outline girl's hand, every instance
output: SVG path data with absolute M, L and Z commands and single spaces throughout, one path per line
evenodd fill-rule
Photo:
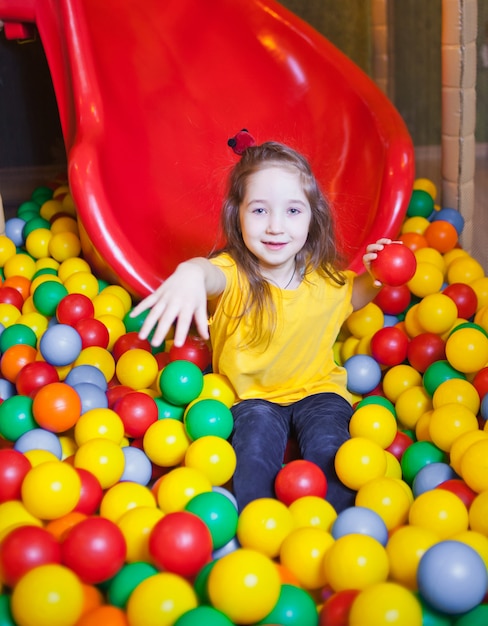
M 200 335 L 204 339 L 208 339 L 207 308 L 207 297 L 204 271 L 198 264 L 187 262 L 179 265 L 173 274 L 154 292 L 141 301 L 132 311 L 130 315 L 134 317 L 149 309 L 151 309 L 145 320 L 139 333 L 140 339 L 146 339 L 155 327 L 155 331 L 151 341 L 152 346 L 160 346 L 165 339 L 173 323 L 176 322 L 174 344 L 179 347 L 184 344 L 193 320 Z
M 381 251 L 387 245 L 394 243 L 403 243 L 400 241 L 394 241 L 388 238 L 381 238 L 374 243 L 368 245 L 365 253 L 363 257 L 363 263 L 366 269 L 370 275 L 373 279 L 373 285 L 378 288 L 382 286 L 381 282 L 374 278 L 371 272 L 371 262 L 377 258 L 377 252 Z

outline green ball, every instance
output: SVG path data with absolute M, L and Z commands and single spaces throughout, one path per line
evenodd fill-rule
M 19 323 L 10 326 L 5 329 L 0 336 L 0 352 L 3 353 L 9 348 L 18 344 L 25 344 L 36 348 L 37 342 L 37 335 L 31 328 L 23 324 Z
M 33 401 L 30 397 L 22 395 L 15 395 L 4 400 L 0 405 L 0 435 L 5 439 L 11 441 L 15 441 L 23 434 L 38 427 L 32 412 Z
M 431 463 L 445 463 L 447 459 L 447 455 L 431 442 L 425 441 L 417 441 L 406 448 L 401 458 L 400 462 L 403 478 L 410 486 L 418 472 L 425 466 Z
M 225 439 L 228 439 L 231 435 L 234 423 L 232 414 L 229 408 L 223 403 L 215 399 L 201 399 L 192 404 L 187 410 L 184 418 L 185 430 L 192 441 L 202 437 L 211 435 Z
M 160 388 L 163 398 L 172 404 L 179 406 L 187 405 L 199 396 L 203 388 L 203 374 L 199 367 L 190 361 L 181 360 L 177 360 L 170 363 L 162 370 L 159 381 Z
M 26 221 L 32 218 L 32 217 L 39 216 L 40 210 L 40 206 L 34 201 L 30 200 L 22 203 L 18 208 L 16 213 L 17 217 L 21 218 Z
M 454 626 L 486 626 L 488 623 L 488 604 L 481 604 L 460 616 L 453 622 Z
M 482 333 L 486 336 L 488 337 L 488 332 L 481 326 L 480 325 L 473 322 L 464 322 L 456 326 L 449 332 L 448 337 L 448 338 L 454 333 L 459 330 L 461 330 L 467 328 L 471 328 L 478 331 Z
M 16 623 L 13 618 L 10 608 L 10 597 L 5 594 L 0 594 L 0 626 L 16 626 Z
M 45 229 L 50 229 L 50 222 L 40 216 L 36 216 L 28 220 L 25 224 L 22 231 L 22 235 L 25 241 L 29 234 L 38 229 L 44 228 Z
M 148 563 L 144 562 L 135 562 L 126 565 L 120 569 L 117 573 L 109 582 L 107 594 L 109 602 L 118 608 L 125 609 L 130 596 L 136 587 L 144 580 L 157 573 L 157 569 Z
M 315 602 L 307 591 L 296 586 L 283 583 L 277 603 L 270 613 L 262 620 L 256 623 L 260 625 L 271 624 L 277 624 L 289 626 L 317 626 L 318 622 L 317 608 Z
M 158 409 L 158 419 L 164 419 L 168 418 L 173 419 L 180 421 L 184 421 L 183 420 L 185 410 L 185 406 L 177 406 L 170 403 L 165 400 L 161 397 L 156 397 L 154 399 Z
M 194 589 L 201 604 L 212 604 L 208 593 L 208 580 L 210 573 L 217 561 L 218 560 L 212 560 L 201 568 L 194 580 Z
M 50 187 L 44 186 L 40 186 L 35 189 L 31 195 L 31 199 L 35 202 L 40 206 L 45 202 L 53 197 L 53 191 Z
M 33 294 L 33 303 L 38 312 L 48 317 L 52 317 L 56 314 L 56 310 L 59 303 L 64 297 L 68 295 L 68 291 L 64 285 L 56 281 L 48 280 L 38 285 Z
M 376 405 L 380 405 L 388 409 L 393 415 L 396 419 L 396 412 L 394 404 L 390 400 L 385 397 L 376 395 L 372 395 L 370 396 L 365 396 L 362 400 L 358 402 L 356 409 L 358 409 L 363 406 L 368 405 L 374 404 Z
M 428 218 L 434 210 L 434 201 L 431 195 L 423 190 L 417 189 L 413 191 L 407 210 L 407 217 L 413 217 L 418 216 Z
M 466 380 L 466 376 L 451 366 L 447 360 L 441 360 L 435 362 L 428 366 L 423 375 L 423 385 L 428 394 L 432 396 L 439 385 L 446 381 L 454 378 Z
M 216 491 L 211 491 L 199 494 L 193 497 L 185 506 L 185 510 L 194 514 L 202 520 L 210 531 L 214 550 L 221 548 L 234 538 L 237 532 L 238 516 L 237 509 L 228 497 Z
M 217 626 L 234 626 L 234 623 L 230 621 L 228 617 L 216 609 L 210 606 L 200 606 L 187 611 L 174 622 L 174 626 L 202 626 L 206 625 Z

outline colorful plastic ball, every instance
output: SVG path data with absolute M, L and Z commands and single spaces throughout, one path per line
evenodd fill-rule
M 185 453 L 184 460 L 185 466 L 195 469 L 202 473 L 210 481 L 213 486 L 220 486 L 226 484 L 232 477 L 234 473 L 236 465 L 236 454 L 231 444 L 226 440 L 220 437 L 210 435 L 202 437 L 190 443 Z
M 84 319 L 89 319 L 94 317 L 94 308 L 92 300 L 85 295 L 76 293 L 66 295 L 59 303 L 56 310 L 56 316 L 59 322 L 59 323 L 73 326 L 77 322 Z
M 143 349 L 151 353 L 151 343 L 146 339 L 141 339 L 136 331 L 130 331 L 132 332 L 127 332 L 118 338 L 115 342 L 112 349 L 112 353 L 116 361 L 126 352 L 129 350 L 138 349 Z
M 380 365 L 392 366 L 400 364 L 406 359 L 409 340 L 406 334 L 399 328 L 394 325 L 389 327 L 385 327 L 376 332 L 371 339 L 371 355 Z
M 288 506 L 293 518 L 295 528 L 310 527 L 326 531 L 330 531 L 331 526 L 337 515 L 336 511 L 330 503 L 318 496 L 303 496 L 293 502 Z
M 425 332 L 413 337 L 409 342 L 407 349 L 407 358 L 410 365 L 421 373 L 424 373 L 429 366 L 433 363 L 440 360 L 445 360 L 445 342 L 443 338 L 437 334 L 429 332 Z
M 235 623 L 249 624 L 257 622 L 267 616 L 276 605 L 280 596 L 281 586 L 279 574 L 273 562 L 267 557 L 256 551 L 248 549 L 239 549 L 218 560 L 212 568 L 208 577 L 208 592 L 212 606 L 226 615 L 229 619 Z
M 59 374 L 54 366 L 44 361 L 35 361 L 25 365 L 18 374 L 15 383 L 18 394 L 28 396 L 33 398 L 40 389 L 52 383 L 59 382 Z
M 22 368 L 26 365 L 35 361 L 37 357 L 37 349 L 27 344 L 19 344 L 17 345 L 13 345 L 4 352 L 0 360 L 0 371 L 3 377 L 14 384 Z
M 242 547 L 256 550 L 271 558 L 275 558 L 279 553 L 282 542 L 293 528 L 293 519 L 286 505 L 279 501 L 272 498 L 259 498 L 247 504 L 242 511 L 239 517 L 237 529 L 237 537 Z
M 157 501 L 160 508 L 166 513 L 182 511 L 191 499 L 199 494 L 212 491 L 212 485 L 208 478 L 201 472 L 191 467 L 182 466 L 174 469 L 165 475 L 157 491 Z
M 28 511 L 33 515 L 44 520 L 54 519 L 73 511 L 80 497 L 81 489 L 81 481 L 75 469 L 68 464 L 58 461 L 44 463 L 32 468 L 26 475 L 21 487 L 22 501 Z
M 420 626 L 424 625 L 421 605 L 416 596 L 408 590 L 393 582 L 380 582 L 362 590 L 353 601 L 349 615 L 349 626 L 363 626 L 367 624 L 378 626 L 389 626 L 395 624 L 395 626 Z
M 396 286 L 407 283 L 413 277 L 416 267 L 416 260 L 414 255 L 410 249 L 402 244 L 393 242 L 385 247 L 377 253 L 377 257 L 371 262 L 371 271 L 375 279 L 386 285 Z
M 384 546 L 371 536 L 359 534 L 349 534 L 341 537 L 334 542 L 326 553 L 323 563 L 324 570 L 328 584 L 335 592 L 347 589 L 362 589 L 379 582 L 385 582 L 388 576 L 389 566 L 387 554 Z
M 38 285 L 33 294 L 33 300 L 36 310 L 47 317 L 55 316 L 57 307 L 63 298 L 68 295 L 68 291 L 63 283 L 53 280 L 47 280 Z
M 422 189 L 415 189 L 414 187 L 407 209 L 406 215 L 410 217 L 420 216 L 428 219 L 434 210 L 434 198 L 426 191 Z
M 111 605 L 123 609 L 125 608 L 132 593 L 139 583 L 151 576 L 157 574 L 157 570 L 151 564 L 143 562 L 125 564 L 110 581 L 108 587 L 107 596 Z
M 125 458 L 120 445 L 107 439 L 95 438 L 87 441 L 78 447 L 74 457 L 74 462 L 75 468 L 82 468 L 92 473 L 97 479 L 103 489 L 107 489 L 119 481 L 124 469 Z
M 438 387 L 447 381 L 455 379 L 465 379 L 465 375 L 454 368 L 450 364 L 446 359 L 441 361 L 437 361 L 433 363 L 425 370 L 422 381 L 425 388 L 429 395 L 433 396 Z
M 39 389 L 34 397 L 32 408 L 34 418 L 40 427 L 58 433 L 63 432 L 68 430 L 76 424 L 81 414 L 82 407 L 80 398 L 76 391 L 68 385 L 62 382 L 53 382 Z
M 442 334 L 449 330 L 453 325 L 457 318 L 458 314 L 456 305 L 453 300 L 443 293 L 436 293 L 425 296 L 418 305 L 417 314 L 417 318 L 424 331 L 438 334 Z
M 39 527 L 27 525 L 16 527 L 8 533 L 2 542 L 2 549 L 0 553 L 0 569 L 3 583 L 13 588 L 24 574 L 36 567 L 50 563 L 61 564 L 61 548 L 58 542 L 49 531 Z
M 420 298 L 439 292 L 444 282 L 444 277 L 442 271 L 436 266 L 429 262 L 422 261 L 418 262 L 414 276 L 409 280 L 407 284 L 412 294 Z
M 105 391 L 95 384 L 89 383 L 80 383 L 71 387 L 75 390 L 79 397 L 81 402 L 81 415 L 92 409 L 99 408 L 108 408 L 108 400 Z
M 478 307 L 478 301 L 476 293 L 473 288 L 469 285 L 461 283 L 454 283 L 447 286 L 442 293 L 452 299 L 456 305 L 458 312 L 458 317 L 467 320 L 474 316 Z
M 188 611 L 180 617 L 174 622 L 174 626 L 200 626 L 203 624 L 210 624 L 213 626 L 233 626 L 233 623 L 221 612 L 210 606 L 202 605 Z
M 130 596 L 127 605 L 127 616 L 130 626 L 146 626 L 150 625 L 169 626 L 174 626 L 176 620 L 187 612 L 197 607 L 197 597 L 190 582 L 178 575 L 168 572 L 160 572 L 143 580 L 134 590 Z
M 74 367 L 81 365 L 91 365 L 98 368 L 104 374 L 106 381 L 111 381 L 115 373 L 115 362 L 111 353 L 107 350 L 99 346 L 90 346 L 82 350 L 79 356 L 74 363 Z
M 124 536 L 126 543 L 126 563 L 137 563 L 139 562 L 150 563 L 151 559 L 148 546 L 150 534 L 155 526 L 165 514 L 158 508 L 154 506 L 137 506 L 126 511 L 117 521 L 117 525 Z
M 122 354 L 116 364 L 116 374 L 117 378 L 121 384 L 129 386 L 136 390 L 144 389 L 150 387 L 156 379 L 158 372 L 157 362 L 154 356 L 146 350 L 137 348 L 129 351 Z
M 3 285 L 0 288 L 0 303 L 5 304 L 10 304 L 16 307 L 21 312 L 24 304 L 24 298 L 21 292 L 13 287 Z
M 166 366 L 161 373 L 159 380 L 160 389 L 164 399 L 176 405 L 184 405 L 188 404 L 197 398 L 203 389 L 203 374 L 199 367 L 190 361 L 173 361 Z
M 369 439 L 362 437 L 354 437 L 342 444 L 338 450 L 335 459 L 335 466 L 336 472 L 341 482 L 351 489 L 357 490 L 368 481 L 385 475 L 387 465 L 384 449 L 375 442 Z
M 442 208 L 433 215 L 432 221 L 443 221 L 448 222 L 454 226 L 457 232 L 458 236 L 462 233 L 464 226 L 464 219 L 460 212 L 453 208 L 444 207 L 446 208 Z
M 350 392 L 355 394 L 362 395 L 371 391 L 378 385 L 381 379 L 381 370 L 380 366 L 374 358 L 365 354 L 357 354 L 346 360 L 344 364 L 347 374 L 347 387 Z
M 472 328 L 462 328 L 452 333 L 448 338 L 446 342 L 446 358 L 451 365 L 456 369 L 464 373 L 475 373 L 485 366 L 488 361 L 488 337 L 484 333 Z
M 335 540 L 341 537 L 351 534 L 360 534 L 367 535 L 375 539 L 385 547 L 388 539 L 388 530 L 384 521 L 378 513 L 369 508 L 360 506 L 356 504 L 356 506 L 350 507 L 345 509 L 339 513 L 331 528 L 331 533 Z
M 488 392 L 488 367 L 484 367 L 477 372 L 472 380 L 472 384 L 477 390 L 481 400 L 483 400 Z
M 179 511 L 166 514 L 162 519 L 158 521 L 152 530 L 149 539 L 149 551 L 153 562 L 159 569 L 174 573 L 180 576 L 187 578 L 195 576 L 205 564 L 211 560 L 212 550 L 212 539 L 209 529 L 201 518 L 187 511 Z
M 203 378 L 203 388 L 198 398 L 210 398 L 218 400 L 224 404 L 229 408 L 235 403 L 235 394 L 229 382 L 225 376 L 211 372 L 204 375 Z
M 169 351 L 170 361 L 183 360 L 192 362 L 198 366 L 203 371 L 211 364 L 211 352 L 206 342 L 200 338 L 196 336 L 189 335 L 182 346 L 178 346 L 172 345 Z
M 327 479 L 322 469 L 313 462 L 302 459 L 296 459 L 286 464 L 277 474 L 274 485 L 277 498 L 287 506 L 299 498 L 306 496 L 316 496 L 325 498 L 327 491 Z
M 436 462 L 427 465 L 420 469 L 416 475 L 412 485 L 412 490 L 415 497 L 417 497 L 421 494 L 436 488 L 440 484 L 455 477 L 456 475 L 454 471 L 447 463 Z
M 52 234 L 48 244 L 48 252 L 50 256 L 60 262 L 62 262 L 69 258 L 78 257 L 81 251 L 81 243 L 79 237 L 75 233 L 67 231 Z
M 117 444 L 121 444 L 124 434 L 124 427 L 122 421 L 116 412 L 111 409 L 102 407 L 90 409 L 81 415 L 75 426 L 74 433 L 75 442 L 80 446 L 94 439 L 104 439 L 109 440 Z
M 126 436 L 133 438 L 143 437 L 149 427 L 158 420 L 158 408 L 154 399 L 146 394 L 141 392 L 132 392 L 126 394 L 115 403 L 113 409 L 120 417 L 124 426 Z
M 190 442 L 183 423 L 173 419 L 165 419 L 156 421 L 147 428 L 143 438 L 143 449 L 151 461 L 157 465 L 165 467 L 172 467 L 181 463 L 190 444 Z
M 417 441 L 408 447 L 405 451 L 401 459 L 401 464 L 404 480 L 411 485 L 415 477 L 422 467 L 435 462 L 446 462 L 446 453 L 440 449 L 431 442 L 427 441 Z
M 383 448 L 387 448 L 393 441 L 397 432 L 397 423 L 395 417 L 388 408 L 380 405 L 370 404 L 361 406 L 354 411 L 349 424 L 349 430 L 352 437 L 361 437 L 372 440 Z
M 320 609 L 319 618 L 319 626 L 343 626 L 348 624 L 351 605 L 356 596 L 359 594 L 359 590 L 345 590 L 334 593 L 327 598 Z
M 31 468 L 31 464 L 27 458 L 20 452 L 14 449 L 8 448 L 0 449 L 0 503 L 6 502 L 10 500 L 21 500 L 21 485 L 26 475 Z
M 73 387 L 82 383 L 87 383 L 96 385 L 105 392 L 108 386 L 104 374 L 99 369 L 91 365 L 86 364 L 82 365 L 79 365 L 72 368 L 64 380 L 65 383 Z
M 434 444 L 442 450 L 449 452 L 455 440 L 461 435 L 468 432 L 475 431 L 479 428 L 477 417 L 469 408 L 461 404 L 455 403 L 448 403 L 440 406 L 434 409 L 430 417 L 429 426 L 429 434 Z
M 30 450 L 47 450 L 60 460 L 62 456 L 62 447 L 58 437 L 51 431 L 40 428 L 36 428 L 25 433 L 18 438 L 14 445 L 14 449 L 22 453 L 25 453 Z
M 13 242 L 14 246 L 13 248 L 7 244 L 7 246 L 0 248 L 3 257 L 4 251 L 8 247 L 15 252 L 15 246 L 20 247 L 24 244 L 23 229 L 25 225 L 25 220 L 17 216 L 6 220 L 5 225 L 5 234 L 6 238 Z
M 454 494 L 446 490 L 432 489 L 421 494 L 416 497 L 411 506 L 409 513 L 409 524 L 419 526 L 434 531 L 440 539 L 445 539 L 450 537 L 457 533 L 467 530 L 468 526 L 468 512 L 462 501 Z
M 480 556 L 473 548 L 459 541 L 447 540 L 438 543 L 427 550 L 420 561 L 417 575 L 418 579 L 419 593 L 434 608 L 444 613 L 455 615 L 466 613 L 481 603 L 486 592 L 488 577 L 485 564 Z
M 412 499 L 407 487 L 401 480 L 385 476 L 370 481 L 361 487 L 358 491 L 356 495 L 355 503 L 357 507 L 364 507 L 373 511 L 380 516 L 389 531 L 393 530 L 406 522 L 408 518 L 408 513 Z
M 439 538 L 435 531 L 427 528 L 409 525 L 403 525 L 393 531 L 387 544 L 386 549 L 389 559 L 390 567 L 390 571 L 389 575 L 392 580 L 412 590 L 417 590 L 417 572 L 420 559 L 427 550 L 438 542 Z
M 126 482 L 119 482 L 105 491 L 100 506 L 100 515 L 105 518 L 115 523 L 128 511 L 140 507 L 156 507 L 156 502 L 154 496 L 150 491 L 140 484 L 128 481 Z
M 103 490 L 97 478 L 89 471 L 79 467 L 75 468 L 81 480 L 81 491 L 79 499 L 74 509 L 74 511 L 88 515 L 92 515 L 98 510 L 103 497 Z
M 24 324 L 16 323 L 4 329 L 0 336 L 0 350 L 2 353 L 12 346 L 19 344 L 25 344 L 36 348 L 37 342 L 37 337 L 34 331 Z
M 103 517 L 88 517 L 71 528 L 64 538 L 61 547 L 62 547 L 63 563 L 76 573 L 83 582 L 90 584 L 96 584 L 110 579 L 120 570 L 124 563 L 126 554 L 126 544 L 122 533 L 115 523 Z
M 55 366 L 64 366 L 73 363 L 78 357 L 82 349 L 82 341 L 78 332 L 71 326 L 64 324 L 55 324 L 46 330 L 42 336 L 39 343 L 39 349 L 44 359 L 49 363 Z
M 4 400 L 0 405 L 0 435 L 4 438 L 10 441 L 15 441 L 23 434 L 39 426 L 33 417 L 32 408 L 33 401 L 29 396 L 14 395 Z
M 124 455 L 124 470 L 120 478 L 120 481 L 131 481 L 143 485 L 148 485 L 152 477 L 152 466 L 151 462 L 145 453 L 138 448 L 131 446 L 126 446 L 121 449 Z
M 443 489 L 450 491 L 459 497 L 465 505 L 469 512 L 472 503 L 476 496 L 476 492 L 469 487 L 463 480 L 456 477 L 456 474 L 455 477 L 446 480 L 438 484 L 436 488 Z
M 488 439 L 483 438 L 478 441 L 471 444 L 465 451 L 460 460 L 460 473 L 461 477 L 471 489 L 478 493 L 480 493 L 488 489 L 487 470 L 488 461 L 486 455 L 488 451 Z
M 453 403 L 463 405 L 476 415 L 477 415 L 480 408 L 480 402 L 478 394 L 473 385 L 467 379 L 455 377 L 440 384 L 434 392 L 432 399 L 434 409 L 447 404 Z
M 185 507 L 186 511 L 192 513 L 201 519 L 207 527 L 211 535 L 213 551 L 221 548 L 229 542 L 236 535 L 238 518 L 237 510 L 231 500 L 221 493 L 212 490 L 211 492 L 205 492 L 197 495 L 189 501 Z
M 360 309 L 353 312 L 349 315 L 345 323 L 347 328 L 355 337 L 360 338 L 370 336 L 383 327 L 384 319 L 384 315 L 380 307 L 371 302 Z
M 480 263 L 469 255 L 465 255 L 454 260 L 449 266 L 447 270 L 447 280 L 449 284 L 457 283 L 472 284 L 475 280 L 483 278 L 485 275 L 484 269 Z
M 294 585 L 287 584 L 283 584 L 280 593 L 277 603 L 271 612 L 262 620 L 257 624 L 282 624 L 288 626 L 316 626 L 317 622 L 317 609 L 315 603 L 310 594 Z
M 98 319 L 86 318 L 75 322 L 73 326 L 81 337 L 83 349 L 95 346 L 102 348 L 107 348 L 109 344 L 110 338 L 109 331 L 103 322 Z
M 76 574 L 62 564 L 45 564 L 31 570 L 24 575 L 12 591 L 11 604 L 11 611 L 16 624 L 46 626 L 75 624 L 82 614 L 84 597 L 82 584 Z
M 388 369 L 384 374 L 382 384 L 384 395 L 392 402 L 395 404 L 401 394 L 410 387 L 417 386 L 422 383 L 422 375 L 409 365 L 401 364 Z
M 216 436 L 225 439 L 229 438 L 233 430 L 234 422 L 232 414 L 229 408 L 224 404 L 218 400 L 210 399 L 196 399 L 186 410 L 184 416 L 184 423 L 186 431 L 192 441 L 204 436 Z
M 427 240 L 429 246 L 437 250 L 443 254 L 453 249 L 456 245 L 458 241 L 458 233 L 455 227 L 448 221 L 437 219 L 439 220 L 432 221 L 424 233 L 424 235 Z

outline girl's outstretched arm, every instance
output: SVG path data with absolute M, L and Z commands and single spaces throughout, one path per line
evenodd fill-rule
M 145 340 L 155 327 L 154 335 L 151 339 L 152 345 L 157 346 L 161 344 L 167 335 L 172 324 L 176 322 L 174 344 L 179 347 L 184 343 L 194 319 L 199 335 L 204 339 L 208 339 L 207 308 L 207 300 L 216 297 L 222 293 L 225 287 L 226 281 L 224 273 L 206 259 L 201 256 L 182 263 L 176 269 L 161 285 L 158 289 L 140 302 L 130 314 L 134 317 L 150 309 L 138 335 Z
M 352 296 L 352 303 L 354 311 L 360 309 L 373 300 L 382 284 L 373 277 L 370 271 L 370 264 L 377 256 L 377 252 L 381 250 L 387 245 L 394 242 L 388 238 L 381 238 L 376 242 L 368 245 L 365 253 L 363 257 L 363 262 L 367 270 L 364 274 L 357 276 L 354 280 Z M 397 240 L 395 243 L 399 243 Z

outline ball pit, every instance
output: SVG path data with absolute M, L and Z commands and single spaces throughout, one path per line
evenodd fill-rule
M 328 477 L 315 466 L 300 459 L 286 460 L 276 482 L 276 499 L 255 501 L 238 514 L 231 490 L 236 457 L 231 444 L 233 392 L 220 375 L 204 372 L 210 361 L 209 345 L 193 336 L 177 351 L 169 337 L 158 351 L 136 336 L 143 320 L 129 317 L 133 300 L 124 288 L 100 281 L 79 254 L 77 223 L 49 187 L 38 192 L 6 223 L 6 235 L 0 237 L 0 401 L 0 602 L 0 616 L 13 614 L 18 623 L 56 623 L 79 626 L 102 623 L 136 626 L 153 622 L 189 626 L 211 619 L 213 623 L 316 625 L 385 623 L 395 610 L 400 624 L 443 623 L 438 614 L 464 626 L 484 618 L 488 553 L 487 417 L 488 413 L 488 279 L 480 265 L 458 246 L 463 223 L 452 209 L 431 210 L 432 184 L 420 181 L 399 238 L 416 256 L 416 274 L 405 284 L 382 287 L 373 302 L 350 316 L 338 337 L 336 359 L 347 368 L 354 407 L 349 439 L 336 453 L 338 478 L 357 492 L 355 505 L 338 515 L 326 499 Z M 433 584 L 442 574 L 443 586 Z

